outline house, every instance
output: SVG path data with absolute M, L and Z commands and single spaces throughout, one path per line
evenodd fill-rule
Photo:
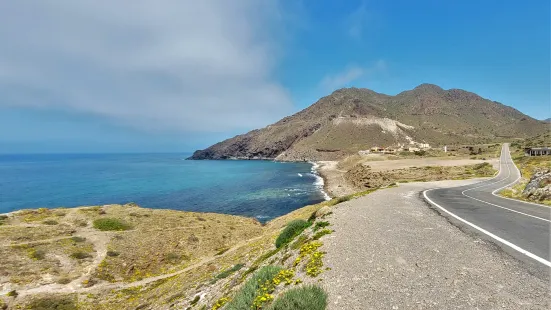
M 533 147 L 531 148 L 525 148 L 525 156 L 538 156 L 551 155 L 551 148 L 547 147 Z

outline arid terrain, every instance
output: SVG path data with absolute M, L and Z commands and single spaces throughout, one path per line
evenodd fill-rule
M 325 181 L 325 189 L 333 198 L 372 188 L 377 188 L 399 183 L 436 181 L 450 179 L 465 179 L 477 177 L 490 177 L 495 173 L 498 166 L 499 144 L 485 145 L 459 146 L 450 148 L 454 150 L 446 153 L 439 150 L 430 150 L 422 156 L 418 156 L 411 153 L 402 153 L 398 155 L 374 154 L 349 156 L 340 161 L 319 161 L 319 170 Z M 476 150 L 476 155 L 469 155 L 469 149 Z
M 320 265 L 315 273 L 307 273 L 309 257 L 319 250 L 304 254 L 301 247 L 312 242 L 315 250 L 322 245 L 315 236 L 318 229 L 308 228 L 295 246 L 276 248 L 273 243 L 283 227 L 293 220 L 309 220 L 308 227 L 316 222 L 314 213 L 321 208 L 327 209 L 343 200 L 336 200 L 305 207 L 263 225 L 254 219 L 229 215 L 146 209 L 133 204 L 96 206 L 67 209 L 50 209 L 24 210 L 2 215 L 0 222 L 0 309 L 6 308 L 75 309 L 155 309 L 181 308 L 214 309 L 230 300 L 239 288 L 257 269 L 276 263 L 291 270 L 285 276 L 298 284 L 323 272 Z M 288 287 L 274 289 L 274 296 Z M 324 229 L 322 235 L 331 232 Z M 298 259 L 303 257 L 304 265 Z
M 500 192 L 505 197 L 546 204 L 551 206 L 551 160 L 549 156 L 535 156 L 533 157 L 524 155 L 524 148 L 529 147 L 540 147 L 551 146 L 551 133 L 540 135 L 531 138 L 518 141 L 512 144 L 512 155 L 515 162 L 521 173 L 521 178 L 519 182 Z

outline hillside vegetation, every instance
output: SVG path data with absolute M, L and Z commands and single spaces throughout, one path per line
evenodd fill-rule
M 367 89 L 350 88 L 337 90 L 330 95 L 322 98 L 309 107 L 272 125 L 218 143 L 204 150 L 196 151 L 190 159 L 225 159 L 234 158 L 257 159 L 266 158 L 282 160 L 336 160 L 374 146 L 389 146 L 412 141 L 429 143 L 434 146 L 496 142 L 514 137 L 523 138 L 546 132 L 548 124 L 525 115 L 513 108 L 481 97 L 473 93 L 457 89 L 444 90 L 435 85 L 423 84 L 412 90 L 405 91 L 395 96 L 384 95 Z
M 524 156 L 524 148 L 531 147 L 547 147 L 551 146 L 551 133 L 546 133 L 529 138 L 517 141 L 511 144 L 511 150 L 513 159 L 521 173 L 521 178 L 518 183 L 500 192 L 500 194 L 506 197 L 545 204 L 551 206 L 551 156 Z
M 145 209 L 133 204 L 17 211 L 0 217 L 0 308 L 43 309 L 218 309 L 257 309 L 269 307 L 273 309 L 299 309 L 306 302 L 311 302 L 314 309 L 325 309 L 326 294 L 315 285 L 317 276 L 324 271 L 323 263 L 322 238 L 332 232 L 323 218 L 333 205 L 372 192 L 368 191 L 302 208 L 262 225 L 254 219 L 230 215 L 163 210 Z

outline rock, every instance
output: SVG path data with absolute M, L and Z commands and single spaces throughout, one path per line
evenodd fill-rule
M 523 195 L 528 199 L 536 201 L 551 200 L 551 169 L 547 169 L 538 171 L 533 175 L 523 191 Z
M 332 212 L 331 208 L 327 206 L 325 206 L 317 210 L 315 214 L 316 218 L 319 218 L 323 216 L 328 214 L 328 213 Z

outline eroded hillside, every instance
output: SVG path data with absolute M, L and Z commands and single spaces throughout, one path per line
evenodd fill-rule
M 382 94 L 366 89 L 351 88 L 338 90 L 320 100 L 309 107 L 272 125 L 218 143 L 204 150 L 196 151 L 190 159 L 228 159 L 233 158 L 250 159 L 307 160 L 334 160 L 374 146 L 391 146 L 412 141 L 429 143 L 433 145 L 444 145 L 468 143 L 484 143 L 514 137 L 526 137 L 542 133 L 548 129 L 548 125 L 521 113 L 515 109 L 497 102 L 485 99 L 473 93 L 457 89 L 445 90 L 435 85 L 423 84 L 414 89 L 392 96 Z

